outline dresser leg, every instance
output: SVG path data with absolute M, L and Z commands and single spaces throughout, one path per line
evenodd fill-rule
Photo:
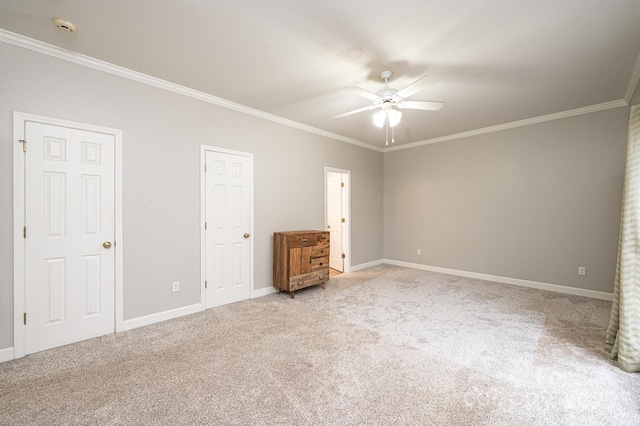
M 291 299 L 294 299 L 295 292 L 293 291 L 291 291 Z
M 325 282 L 323 282 L 321 283 L 322 289 L 325 289 Z
M 280 294 L 281 293 L 281 289 L 279 287 L 277 290 L 277 294 Z

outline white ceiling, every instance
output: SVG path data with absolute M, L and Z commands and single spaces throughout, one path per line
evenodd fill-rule
M 369 105 L 369 101 L 342 89 L 355 84 L 374 92 L 383 88 L 378 73 L 385 68 L 395 72 L 390 85 L 400 89 L 425 74 L 436 76 L 441 82 L 414 95 L 411 99 L 445 101 L 445 108 L 438 112 L 405 110 L 396 134 L 396 144 L 414 142 L 622 99 L 635 84 L 634 67 L 640 48 L 640 0 L 456 0 L 396 0 L 392 2 L 365 0 L 178 0 L 65 0 L 0 0 L 0 27 L 7 30 L 323 130 L 381 147 L 385 144 L 384 130 L 371 125 L 371 111 L 335 120 L 333 115 Z M 66 18 L 78 26 L 76 34 L 62 33 L 50 20 L 55 16 Z

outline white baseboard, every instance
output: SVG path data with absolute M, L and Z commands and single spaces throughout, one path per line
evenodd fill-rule
M 10 348 L 0 349 L 0 363 L 3 362 L 9 361 L 15 359 L 14 351 L 14 347 L 8 347 Z
M 269 287 L 258 289 L 253 291 L 252 294 L 251 298 L 255 298 L 265 296 L 271 294 L 276 293 L 276 291 L 275 287 L 271 286 Z
M 383 259 L 379 259 L 377 260 L 352 266 L 350 270 L 350 272 L 354 272 L 362 270 L 371 267 L 380 265 L 384 263 Z
M 123 321 L 122 330 L 117 331 L 125 331 L 171 319 L 172 319 L 202 311 L 201 303 L 191 305 L 161 312 Z
M 609 293 L 559 285 L 506 277 L 492 275 L 465 271 L 439 267 L 412 263 L 388 259 L 382 261 L 387 264 L 412 268 L 452 275 L 502 283 L 538 289 L 560 293 L 575 295 L 604 300 L 609 301 L 613 301 L 613 294 Z

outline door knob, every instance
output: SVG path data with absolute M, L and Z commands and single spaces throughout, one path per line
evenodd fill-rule
M 106 249 L 112 248 L 110 247 L 112 246 L 111 242 L 107 241 L 103 243 L 103 247 Z
M 244 237 L 245 239 L 249 238 L 250 234 L 248 233 L 244 233 Z

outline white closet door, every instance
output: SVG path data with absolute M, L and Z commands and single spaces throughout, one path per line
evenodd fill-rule
M 205 203 L 207 228 L 205 232 L 205 274 L 207 285 L 205 300 L 207 308 L 223 305 L 251 298 L 251 246 L 250 242 L 252 178 L 252 162 L 250 157 L 241 155 L 212 151 L 206 151 L 206 188 Z
M 27 151 L 26 156 L 26 309 L 25 350 L 27 354 L 110 333 L 115 332 L 114 257 L 114 155 L 115 143 L 113 135 L 104 134 L 38 123 L 28 122 L 26 126 Z

